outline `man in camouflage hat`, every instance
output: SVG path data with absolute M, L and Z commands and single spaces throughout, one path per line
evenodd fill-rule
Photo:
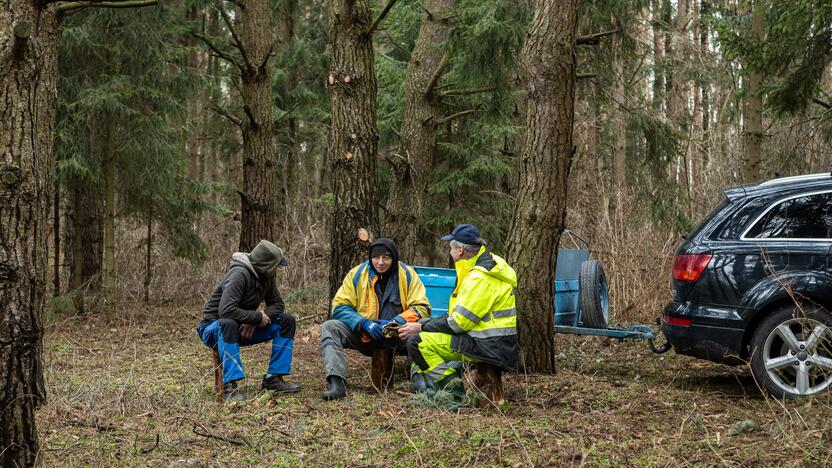
M 276 286 L 275 273 L 278 267 L 287 265 L 288 261 L 282 250 L 269 241 L 261 240 L 251 253 L 237 252 L 233 254 L 230 265 L 223 279 L 214 290 L 203 311 L 203 320 L 198 326 L 198 334 L 203 343 L 210 348 L 217 348 L 222 362 L 223 378 L 223 399 L 234 401 L 243 399 L 237 391 L 237 381 L 245 378 L 240 357 L 240 347 L 271 341 L 272 347 L 268 371 L 261 384 L 264 389 L 287 393 L 299 391 L 299 385 L 285 382 L 282 376 L 290 374 L 295 324 L 295 317 L 284 312 L 284 303 Z M 261 312 L 256 309 L 265 301 L 265 310 Z

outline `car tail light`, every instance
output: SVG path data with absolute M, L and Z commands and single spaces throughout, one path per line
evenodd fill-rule
M 686 254 L 675 256 L 672 268 L 674 279 L 678 281 L 696 281 L 707 266 L 713 256 L 709 254 Z
M 689 327 L 692 323 L 692 319 L 681 318 L 679 317 L 674 317 L 669 315 L 665 315 L 664 318 L 665 323 L 678 326 Z

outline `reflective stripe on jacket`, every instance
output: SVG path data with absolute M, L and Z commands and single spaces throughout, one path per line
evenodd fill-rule
M 516 273 L 502 258 L 487 251 L 483 246 L 475 257 L 456 262 L 457 282 L 449 303 L 449 315 L 439 318 L 433 319 L 423 325 L 423 331 L 452 333 L 454 336 L 450 343 L 452 349 L 477 360 L 497 365 L 509 371 L 516 371 L 516 360 L 517 346 L 515 288 L 517 284 Z
M 376 320 L 380 309 L 379 304 L 379 299 L 375 293 L 374 286 L 378 279 L 373 269 L 369 267 L 369 262 L 364 262 L 351 270 L 345 277 L 332 302 L 331 309 L 331 318 L 342 322 L 355 331 L 359 331 L 361 322 L 365 319 Z M 399 293 L 403 312 L 393 319 L 400 323 L 413 322 L 430 316 L 431 308 L 427 298 L 425 288 L 414 269 L 399 261 L 398 279 Z

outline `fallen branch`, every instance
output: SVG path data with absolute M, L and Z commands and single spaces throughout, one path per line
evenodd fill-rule
M 200 432 L 198 429 L 198 425 L 195 423 L 193 426 L 193 433 L 202 437 L 210 439 L 214 439 L 223 441 L 233 445 L 242 446 L 247 446 L 251 448 L 255 448 L 247 438 L 243 437 L 239 440 L 219 435 L 212 434 L 207 432 Z
M 597 77 L 597 74 L 593 73 L 578 73 L 580 74 L 576 74 L 576 79 L 579 80 L 585 79 L 589 79 Z
M 159 447 L 160 439 L 160 434 L 157 433 L 155 439 L 155 443 L 154 445 L 147 448 L 144 448 L 139 451 L 140 454 L 146 454 L 151 452 L 157 448 Z M 134 447 L 136 443 L 137 442 L 134 442 Z
M 817 98 L 815 98 L 811 101 L 814 103 L 826 109 L 828 109 L 832 108 L 832 104 L 830 104 L 821 100 Z
M 96 422 L 90 422 L 78 419 L 74 419 L 67 422 L 71 425 L 81 427 L 93 428 L 100 432 L 115 432 L 118 430 L 113 426 L 103 424 Z

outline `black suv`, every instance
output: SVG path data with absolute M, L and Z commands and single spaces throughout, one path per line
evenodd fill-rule
M 750 363 L 754 378 L 775 397 L 786 398 L 817 394 L 828 389 L 832 383 L 832 249 L 832 173 L 774 179 L 755 186 L 744 186 L 725 190 L 725 198 L 702 222 L 678 249 L 673 264 L 673 300 L 665 307 L 662 330 L 677 353 L 728 364 Z

